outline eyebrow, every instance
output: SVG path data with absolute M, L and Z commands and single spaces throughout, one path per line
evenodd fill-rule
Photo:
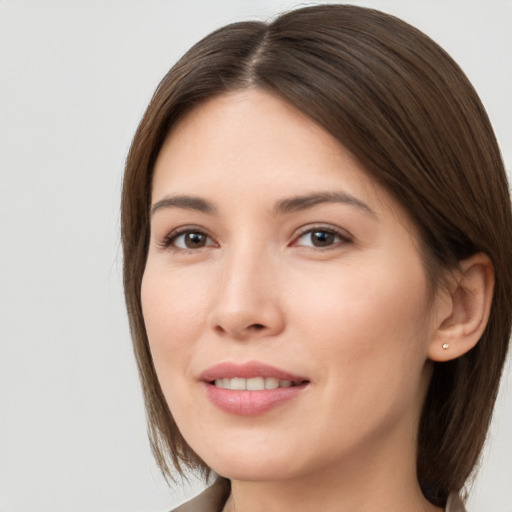
M 278 215 L 291 213 L 308 209 L 320 204 L 327 203 L 341 203 L 353 206 L 377 218 L 376 213 L 365 203 L 350 194 L 343 192 L 334 192 L 330 191 L 313 193 L 301 196 L 296 196 L 283 199 L 277 202 L 273 209 L 274 213 Z M 179 195 L 170 195 L 155 203 L 151 208 L 151 216 L 161 210 L 173 208 L 177 208 L 202 212 L 202 213 L 213 214 L 217 212 L 216 208 L 211 202 L 197 196 Z
M 285 214 L 307 209 L 323 203 L 340 203 L 349 205 L 357 208 L 372 216 L 377 217 L 376 213 L 366 204 L 350 194 L 343 192 L 330 191 L 328 192 L 321 192 L 300 196 L 293 197 L 281 200 L 275 205 L 274 210 L 276 214 Z
M 172 208 L 177 208 L 202 212 L 211 214 L 216 212 L 216 209 L 214 205 L 208 201 L 199 197 L 183 195 L 176 195 L 174 196 L 168 196 L 157 202 L 151 207 L 151 215 L 152 215 L 161 210 Z

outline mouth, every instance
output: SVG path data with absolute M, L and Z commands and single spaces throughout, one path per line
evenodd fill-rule
M 260 362 L 253 361 L 241 364 L 237 363 L 227 362 L 218 364 L 208 369 L 201 374 L 200 380 L 216 387 L 229 390 L 240 390 L 259 391 L 293 387 L 308 383 L 309 379 L 295 375 L 276 367 Z
M 239 390 L 256 391 L 269 390 L 281 388 L 287 388 L 299 385 L 307 381 L 299 382 L 295 382 L 292 380 L 284 379 L 282 380 L 274 377 L 270 377 L 256 376 L 258 377 L 246 378 L 237 377 L 233 378 L 220 378 L 209 383 L 219 388 L 231 390 Z
M 254 416 L 266 413 L 277 407 L 289 402 L 302 394 L 308 388 L 309 380 L 295 375 L 275 367 L 263 363 L 253 362 L 238 364 L 227 362 L 215 366 L 205 371 L 199 378 L 205 387 L 206 395 L 215 406 L 227 413 L 244 416 Z

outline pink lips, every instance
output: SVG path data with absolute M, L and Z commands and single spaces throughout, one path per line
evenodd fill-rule
M 208 397 L 212 403 L 222 410 L 228 413 L 245 416 L 255 416 L 266 412 L 292 399 L 301 393 L 310 381 L 302 377 L 294 375 L 272 366 L 257 362 L 250 362 L 245 364 L 225 363 L 213 366 L 201 374 L 200 379 L 203 383 Z M 214 385 L 215 380 L 239 378 L 249 379 L 256 377 L 270 377 L 284 381 L 291 381 L 293 386 L 253 391 L 245 390 L 234 390 L 221 388 Z

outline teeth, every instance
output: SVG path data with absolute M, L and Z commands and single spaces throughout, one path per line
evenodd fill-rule
M 215 380 L 215 386 L 218 387 L 231 390 L 241 390 L 260 391 L 266 389 L 286 388 L 294 385 L 292 381 L 288 380 L 281 380 L 271 377 L 255 377 L 250 379 L 240 378 L 224 378 Z
M 246 390 L 246 379 L 240 378 L 233 378 L 232 380 L 231 378 L 230 388 L 233 390 Z
M 268 389 L 275 389 L 279 387 L 279 379 L 273 378 L 265 378 L 265 388 Z
M 262 377 L 256 377 L 254 378 L 250 378 L 246 380 L 246 389 L 249 390 L 261 390 L 265 389 L 265 379 Z

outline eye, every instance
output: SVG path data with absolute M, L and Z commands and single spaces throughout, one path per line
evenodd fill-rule
M 318 248 L 327 248 L 337 244 L 350 242 L 347 236 L 344 236 L 334 229 L 320 228 L 313 228 L 315 229 L 310 229 L 302 233 L 296 240 L 293 245 Z
M 214 246 L 216 245 L 210 237 L 203 231 L 189 229 L 171 233 L 165 240 L 165 247 L 171 247 L 184 250 L 191 250 L 198 249 L 209 246 Z

